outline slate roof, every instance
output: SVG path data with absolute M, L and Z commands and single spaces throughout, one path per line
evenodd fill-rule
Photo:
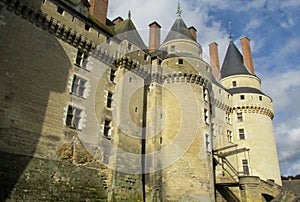
M 163 43 L 165 43 L 171 40 L 178 39 L 189 39 L 195 41 L 195 40 L 192 35 L 190 31 L 187 27 L 185 23 L 182 19 L 181 17 L 178 17 L 171 28 L 168 34 Z
M 264 93 L 259 90 L 255 88 L 247 87 L 238 87 L 229 89 L 228 88 L 228 92 L 231 94 L 247 93 L 253 93 L 258 94 L 265 95 Z
M 248 70 L 244 64 L 243 58 L 240 52 L 237 47 L 236 47 L 232 41 L 230 41 L 230 43 L 228 47 L 221 70 L 221 79 L 232 75 L 244 74 L 248 75 L 252 75 Z
M 131 19 L 127 19 L 114 26 L 114 30 L 116 34 L 116 37 L 122 40 L 126 39 L 138 46 L 140 48 L 144 50 L 146 50 L 148 49 L 144 43 Z

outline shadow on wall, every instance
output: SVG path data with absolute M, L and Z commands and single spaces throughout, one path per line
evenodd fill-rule
M 16 187 L 21 176 L 24 176 L 24 171 L 33 158 L 36 152 L 37 145 L 40 139 L 46 111 L 49 100 L 49 93 L 54 92 L 60 93 L 65 92 L 68 79 L 68 72 L 71 67 L 71 64 L 66 54 L 55 36 L 28 21 L 3 7 L 0 12 L 1 19 L 0 30 L 0 97 L 0 197 L 0 201 L 5 201 Z M 28 184 L 22 185 L 29 188 L 34 186 L 32 179 Z M 36 4 L 41 1 L 32 1 Z M 36 8 L 41 5 L 32 5 Z M 48 153 L 47 148 L 43 153 Z

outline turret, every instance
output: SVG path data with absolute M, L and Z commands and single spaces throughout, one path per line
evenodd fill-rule
M 200 59 L 202 54 L 202 50 L 201 45 L 197 43 L 196 38 L 196 29 L 193 27 L 188 28 L 185 23 L 181 17 L 181 10 L 177 10 L 177 18 L 171 28 L 160 48 L 161 50 L 178 55 L 182 56 L 186 55 L 191 56 L 198 58 L 200 57 Z
M 260 79 L 254 75 L 254 67 L 248 38 L 243 38 L 241 39 L 244 56 L 243 56 L 231 40 L 228 47 L 221 70 L 221 77 L 220 81 L 223 86 L 227 88 L 228 92 L 232 95 L 229 105 L 231 109 L 232 130 L 234 142 L 240 147 L 249 149 L 249 152 L 246 156 L 245 153 L 237 155 L 238 162 L 237 163 L 239 172 L 243 175 L 258 176 L 264 180 L 273 180 L 276 184 L 281 184 L 279 167 L 275 141 L 274 137 L 272 121 L 274 115 L 272 103 L 272 99 L 263 93 L 261 89 Z

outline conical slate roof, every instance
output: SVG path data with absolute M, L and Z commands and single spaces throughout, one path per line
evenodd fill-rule
M 121 22 L 114 27 L 115 32 L 117 35 L 115 36 L 121 40 L 122 40 L 126 39 L 138 46 L 140 48 L 146 50 L 147 48 L 139 34 L 136 28 L 131 19 L 127 19 L 122 22 Z
M 163 43 L 165 43 L 171 40 L 178 39 L 190 39 L 195 41 L 195 40 L 192 35 L 190 31 L 187 27 L 185 23 L 182 19 L 181 17 L 178 17 L 171 28 L 171 29 L 168 34 Z
M 243 58 L 237 47 L 236 47 L 232 41 L 230 41 L 230 43 L 227 49 L 227 50 L 223 64 L 221 70 L 221 79 L 229 76 L 234 75 L 242 74 L 251 75 L 251 74 L 245 66 L 243 60 Z

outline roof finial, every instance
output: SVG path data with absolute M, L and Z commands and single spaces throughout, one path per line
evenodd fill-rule
M 232 41 L 232 32 L 231 21 L 229 21 L 228 24 L 229 33 L 229 37 L 228 37 L 231 43 Z
M 178 0 L 177 13 L 176 11 L 177 17 L 181 17 L 182 9 L 181 10 L 180 0 Z
M 128 19 L 131 19 L 131 11 L 129 9 L 128 14 Z

